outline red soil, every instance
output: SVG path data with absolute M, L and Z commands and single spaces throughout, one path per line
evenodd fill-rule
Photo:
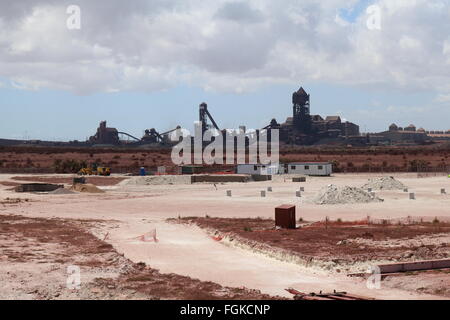
M 401 147 L 373 147 L 355 148 L 333 147 L 283 147 L 280 152 L 280 159 L 282 163 L 296 162 L 325 161 L 335 163 L 335 172 L 374 172 L 383 171 L 387 172 L 424 171 L 433 171 L 446 172 L 450 166 L 450 147 L 446 145 L 439 146 Z M 0 172 L 7 173 L 15 172 L 44 173 L 54 173 L 55 161 L 69 160 L 84 161 L 89 164 L 95 163 L 111 167 L 113 172 L 137 172 L 140 167 L 144 167 L 155 172 L 158 166 L 165 166 L 168 173 L 174 173 L 178 171 L 171 159 L 171 149 L 167 148 L 151 149 L 124 149 L 120 148 L 110 149 L 42 147 L 0 147 Z M 218 166 L 208 169 L 219 172 L 227 171 L 233 166 Z
M 256 242 L 291 251 L 295 253 L 316 258 L 338 259 L 367 261 L 373 259 L 387 259 L 401 256 L 405 253 L 406 249 L 402 247 L 388 247 L 381 249 L 367 245 L 362 246 L 350 245 L 340 245 L 339 242 L 359 238 L 377 241 L 392 239 L 406 239 L 416 237 L 450 232 L 450 223 L 426 223 L 410 225 L 369 225 L 361 223 L 334 222 L 307 224 L 299 229 L 291 230 L 275 230 L 274 221 L 265 219 L 239 219 L 217 218 L 183 218 L 181 222 L 191 222 L 203 228 L 208 228 L 219 231 L 224 234 L 232 234 Z M 420 248 L 407 248 L 413 251 Z

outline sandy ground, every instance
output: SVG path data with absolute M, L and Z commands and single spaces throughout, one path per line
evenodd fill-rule
M 8 190 L 8 186 L 0 186 L 0 200 L 7 198 L 28 198 L 26 202 L 0 205 L 0 214 L 17 214 L 33 217 L 53 217 L 83 219 L 116 220 L 95 231 L 99 239 L 108 234 L 106 241 L 134 262 L 144 262 L 164 273 L 175 273 L 207 281 L 213 281 L 226 286 L 254 288 L 271 295 L 291 296 L 283 290 L 291 286 L 303 292 L 331 291 L 336 290 L 384 299 L 429 299 L 437 296 L 405 291 L 401 289 L 384 287 L 380 290 L 368 290 L 363 280 L 327 274 L 319 270 L 306 269 L 290 263 L 283 262 L 241 249 L 225 246 L 213 240 L 204 232 L 198 228 L 167 223 L 165 219 L 192 216 L 233 217 L 239 218 L 256 217 L 272 218 L 276 206 L 283 204 L 297 204 L 297 216 L 312 222 L 322 220 L 327 216 L 332 219 L 359 220 L 367 217 L 385 219 L 412 217 L 443 220 L 450 219 L 450 195 L 440 195 L 440 188 L 446 188 L 450 193 L 450 179 L 443 177 L 417 178 L 415 174 L 401 174 L 395 176 L 415 193 L 418 200 L 409 200 L 408 194 L 401 191 L 383 191 L 376 194 L 386 201 L 379 203 L 319 206 L 308 202 L 318 190 L 329 184 L 356 186 L 362 186 L 368 178 L 381 175 L 353 175 L 347 174 L 324 178 L 308 178 L 307 183 L 292 183 L 288 177 L 280 176 L 269 182 L 255 182 L 244 184 L 222 184 L 214 186 L 210 184 L 188 185 L 118 186 L 102 187 L 106 194 L 45 195 L 41 194 L 17 194 Z M 142 242 L 137 237 L 155 231 L 159 242 Z M 272 185 L 273 192 L 268 192 L 266 198 L 260 198 L 260 191 Z M 302 198 L 295 198 L 295 192 L 301 186 L 306 187 Z M 11 181 L 12 175 L 0 175 L 0 181 Z M 232 190 L 234 196 L 226 198 L 226 190 Z
M 134 263 L 120 254 L 109 244 L 97 238 L 90 232 L 90 228 L 103 222 L 88 220 L 31 218 L 12 215 L 0 215 L 0 282 L 2 286 L 0 293 L 0 299 L 31 299 L 35 300 L 50 299 L 68 299 L 94 300 L 117 299 L 124 300 L 157 299 L 176 300 L 180 299 L 211 300 L 219 299 L 228 300 L 263 300 L 280 298 L 261 294 L 258 290 L 243 288 L 228 288 L 212 282 L 206 282 L 174 274 L 162 274 L 142 263 Z

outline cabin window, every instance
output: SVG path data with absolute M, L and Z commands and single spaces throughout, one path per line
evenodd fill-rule
M 318 168 L 319 170 L 323 170 L 323 166 L 318 166 Z
M 292 167 L 291 165 L 291 170 L 295 170 L 296 168 L 297 167 L 293 165 Z
M 255 172 L 256 170 L 257 172 L 258 168 L 255 164 L 254 169 Z
M 309 170 L 310 168 L 309 164 L 308 166 L 307 164 L 305 167 L 305 170 Z

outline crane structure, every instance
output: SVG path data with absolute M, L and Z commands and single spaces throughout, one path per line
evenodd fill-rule
M 142 139 L 139 139 L 142 141 L 148 143 L 153 143 L 166 144 L 170 141 L 169 134 L 177 130 L 180 130 L 181 128 L 182 127 L 178 126 L 177 127 L 173 129 L 163 133 L 159 133 L 155 128 L 145 130 L 145 133 Z
M 208 110 L 208 106 L 207 104 L 203 102 L 199 107 L 199 122 L 201 123 L 202 129 L 202 135 L 208 130 L 214 128 L 219 131 L 221 131 L 214 119 Z M 208 119 L 211 121 L 212 125 L 208 123 Z

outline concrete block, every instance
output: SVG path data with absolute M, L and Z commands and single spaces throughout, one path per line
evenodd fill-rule
M 398 263 L 390 264 L 378 265 L 382 274 L 391 273 L 424 270 L 428 270 L 437 269 L 450 268 L 450 259 L 443 259 L 441 260 L 429 260 L 413 262 Z
M 368 193 L 372 193 L 373 188 L 372 190 L 372 188 L 368 188 L 367 192 L 368 190 Z
M 403 191 L 406 193 L 409 191 L 408 188 L 405 188 Z
M 272 179 L 272 175 L 251 175 L 251 179 L 256 182 L 265 181 L 271 181 Z
M 446 194 L 446 189 L 444 188 L 441 189 L 441 194 L 444 194 L 442 195 Z
M 232 195 L 232 191 L 231 190 L 227 190 L 227 192 L 226 192 L 228 197 L 231 197 Z
M 268 187 L 267 190 L 268 192 L 272 192 L 273 191 L 272 187 Z
M 164 166 L 161 166 L 157 167 L 157 172 L 159 175 L 163 175 L 166 174 L 166 167 Z
M 415 194 L 416 193 L 410 193 L 409 196 L 410 201 L 411 200 L 415 200 L 416 199 Z
M 191 182 L 192 184 L 197 183 L 242 183 L 249 182 L 250 180 L 250 176 L 248 175 L 213 175 L 204 174 L 200 175 L 195 175 L 191 176 Z
M 263 190 L 261 192 L 261 197 L 266 197 L 266 192 L 267 191 Z
M 300 187 L 300 191 L 303 192 L 305 191 L 305 188 L 304 187 Z
M 296 197 L 301 197 L 301 191 L 296 191 Z

